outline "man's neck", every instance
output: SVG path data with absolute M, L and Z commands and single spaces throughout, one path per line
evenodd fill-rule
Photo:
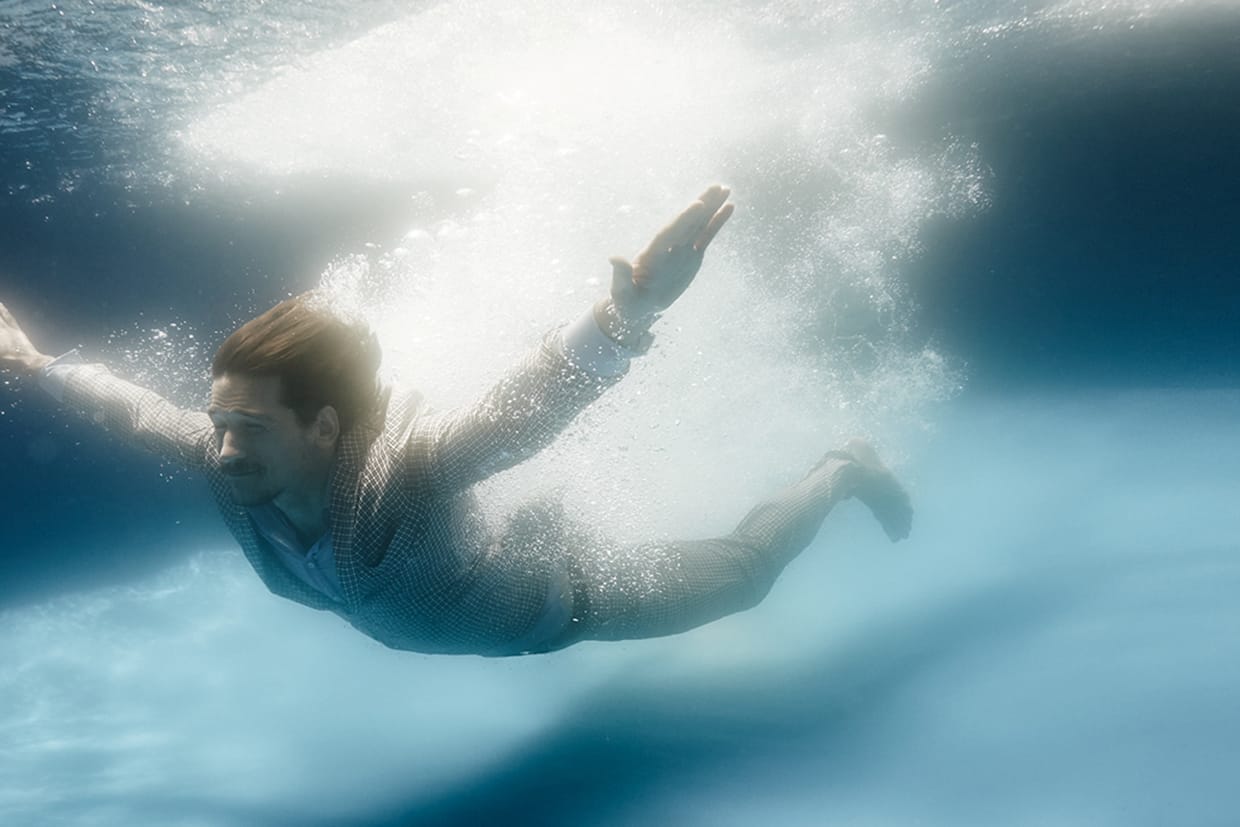
M 287 491 L 278 496 L 273 503 L 286 518 L 296 531 L 298 538 L 307 548 L 315 543 L 327 530 L 327 520 L 326 507 L 329 495 L 328 486 L 329 474 L 320 479 L 312 482 L 304 489 L 297 491 Z

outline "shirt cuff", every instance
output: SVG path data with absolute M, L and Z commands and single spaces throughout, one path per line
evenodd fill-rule
M 595 319 L 593 309 L 591 309 L 561 330 L 561 341 L 565 356 L 578 368 L 599 377 L 612 377 L 624 373 L 628 368 L 630 359 L 639 352 L 621 346 L 604 333 Z
M 77 349 L 73 349 L 57 358 L 45 366 L 38 372 L 38 385 L 59 402 L 63 402 L 66 387 L 70 377 L 77 371 L 91 368 L 85 362 Z

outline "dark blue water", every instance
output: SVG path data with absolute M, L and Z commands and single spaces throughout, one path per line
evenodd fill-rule
M 13 823 L 290 824 L 1231 824 L 1240 806 L 1234 787 L 1239 580 L 1240 251 L 1240 10 L 1209 4 L 1090 11 L 1077 6 L 729 4 L 724 8 L 660 5 L 596 15 L 535 3 L 495 24 L 485 7 L 464 2 L 417 10 L 390 3 L 200 3 L 173 9 L 138 3 L 0 3 L 0 296 L 50 354 L 76 346 L 188 405 L 202 398 L 212 343 L 245 318 L 360 254 L 382 262 L 414 225 L 438 232 L 436 268 L 520 271 L 522 261 L 598 261 L 614 251 L 604 231 L 566 219 L 541 239 L 517 223 L 500 256 L 485 238 L 443 229 L 593 200 L 635 239 L 714 176 L 731 183 L 741 206 L 715 266 L 721 299 L 699 284 L 649 373 L 635 379 L 647 410 L 686 419 L 680 438 L 638 432 L 631 466 L 697 498 L 666 504 L 660 532 L 720 526 L 824 442 L 863 423 L 898 459 L 919 507 L 913 540 L 888 549 L 860 511 L 844 510 L 759 609 L 678 639 L 577 648 L 553 657 L 497 662 L 393 654 L 263 591 L 214 519 L 199 481 L 130 452 L 15 382 L 0 389 L 0 487 L 6 523 L 0 561 L 0 738 L 0 820 Z M 667 124 L 699 88 L 726 104 L 711 139 L 626 116 L 624 133 L 557 72 L 532 71 L 521 97 L 458 103 L 444 79 L 416 80 L 441 55 L 461 56 L 462 97 L 496 81 L 482 69 L 497 44 L 536 32 L 528 60 L 577 59 L 576 29 L 600 31 L 677 79 L 702 68 L 685 42 L 640 52 L 669 33 L 657 20 L 689 26 L 706 52 L 726 42 L 738 77 L 642 89 Z M 495 370 L 528 332 L 497 310 L 494 339 L 468 325 L 486 290 L 513 297 L 535 332 L 585 300 L 511 277 L 487 287 L 462 274 L 458 305 L 426 264 L 425 302 L 453 319 L 426 333 L 418 353 L 473 359 L 472 338 Z M 246 96 L 303 75 L 354 90 L 336 103 L 307 99 L 323 133 L 284 145 Z M 674 370 L 738 340 L 714 396 L 679 400 Z M 743 78 L 769 72 L 788 86 L 759 108 Z M 447 161 L 410 159 L 404 145 L 443 142 Z M 678 441 L 720 458 L 715 465 L 682 462 Z M 396 82 L 390 70 L 403 47 L 415 68 Z M 518 501 L 529 480 L 518 476 L 495 494 Z M 631 114 L 630 90 L 598 81 Z M 604 408 L 596 427 L 614 437 L 616 415 Z M 372 153 L 391 130 L 390 165 Z M 577 468 L 572 446 L 548 468 Z M 832 424 L 814 433 L 826 392 Z M 373 88 L 374 108 L 345 106 Z

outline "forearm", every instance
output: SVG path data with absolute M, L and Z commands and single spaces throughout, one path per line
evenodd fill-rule
M 711 187 L 659 233 L 631 262 L 621 257 L 611 257 L 612 277 L 609 295 L 595 303 L 584 316 L 552 336 L 470 410 L 452 416 L 438 417 L 415 428 L 407 446 L 413 461 L 441 487 L 460 488 L 517 463 L 545 446 L 581 411 L 627 371 L 629 358 L 645 352 L 651 345 L 650 326 L 689 286 L 699 269 L 705 249 L 734 210 L 726 203 L 730 190 L 718 185 Z
M 65 406 L 93 424 L 100 425 L 124 441 L 150 451 L 178 464 L 196 468 L 204 466 L 208 461 L 212 435 L 211 424 L 205 413 L 181 409 L 155 393 L 113 375 L 102 365 L 86 364 L 73 352 L 49 364 L 39 371 L 40 386 Z
M 547 336 L 476 403 L 463 410 L 425 417 L 413 427 L 407 453 L 418 474 L 429 476 L 431 485 L 440 491 L 458 490 L 522 461 L 546 446 L 585 408 L 627 372 L 628 359 L 618 347 L 594 328 L 593 337 L 573 334 L 594 323 L 586 318 Z

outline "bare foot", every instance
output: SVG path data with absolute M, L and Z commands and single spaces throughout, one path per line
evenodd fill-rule
M 845 445 L 844 452 L 853 458 L 862 471 L 857 477 L 857 484 L 853 495 L 869 508 L 893 542 L 906 538 L 910 533 L 913 511 L 908 493 L 892 473 L 881 461 L 872 446 L 862 438 L 851 438 Z

